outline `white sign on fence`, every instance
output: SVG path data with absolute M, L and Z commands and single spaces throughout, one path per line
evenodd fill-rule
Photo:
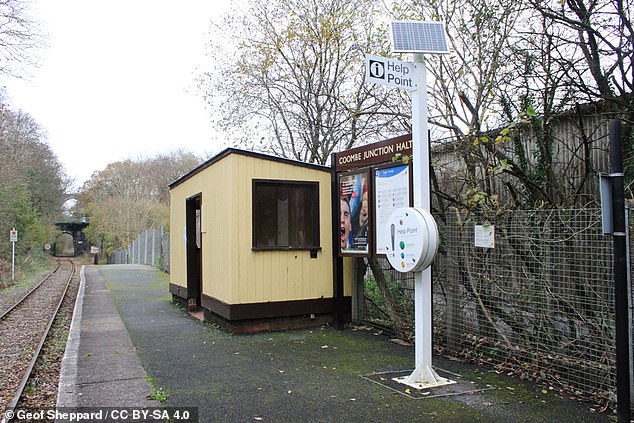
M 495 248 L 495 227 L 492 225 L 474 225 L 474 244 L 476 247 L 489 248 Z

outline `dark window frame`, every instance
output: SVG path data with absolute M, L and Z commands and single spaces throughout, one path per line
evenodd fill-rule
M 291 181 L 270 179 L 252 179 L 252 251 L 278 251 L 301 250 L 308 250 L 312 251 L 321 250 L 320 241 L 320 215 L 319 192 L 319 182 L 309 181 L 299 181 L 295 180 Z M 258 220 L 258 210 L 256 210 L 256 198 L 258 187 L 266 187 L 285 188 L 289 189 L 296 188 L 308 188 L 310 191 L 310 228 L 307 228 L 311 231 L 313 241 L 311 245 L 262 245 L 258 244 L 257 234 Z

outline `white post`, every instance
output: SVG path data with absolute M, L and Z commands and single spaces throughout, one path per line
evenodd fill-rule
M 432 274 L 431 266 L 423 270 L 415 272 L 415 360 L 416 368 L 411 375 L 401 378 L 395 378 L 399 382 L 419 389 L 428 388 L 450 384 L 456 382 L 440 377 L 432 368 Z M 414 207 L 425 209 L 431 213 L 430 172 L 427 95 L 425 59 L 423 54 L 414 54 L 415 68 L 414 80 L 418 88 L 412 91 L 412 150 Z
M 412 94 L 412 138 L 414 207 L 423 208 L 431 213 L 431 197 L 429 191 L 430 183 L 429 162 L 428 117 L 425 57 L 421 54 L 415 54 L 415 78 L 418 88 Z M 415 346 L 416 368 L 425 363 L 431 364 L 431 335 L 425 328 L 431 317 L 431 303 L 430 299 L 431 289 L 431 267 L 421 271 L 415 272 Z
M 15 241 L 12 241 L 12 281 L 15 281 Z

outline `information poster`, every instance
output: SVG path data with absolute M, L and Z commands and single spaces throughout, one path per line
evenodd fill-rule
M 340 249 L 342 254 L 369 254 L 369 242 L 368 227 L 370 219 L 370 214 L 368 196 L 368 181 L 369 171 L 364 171 L 356 173 L 340 175 L 339 179 L 340 217 Z
M 409 186 L 410 182 L 409 169 L 408 164 L 399 166 L 375 170 L 375 208 L 374 212 L 375 218 L 376 249 L 376 254 L 386 254 L 388 251 L 386 247 L 390 241 L 386 236 L 385 228 L 392 213 L 396 209 L 410 206 L 410 195 Z

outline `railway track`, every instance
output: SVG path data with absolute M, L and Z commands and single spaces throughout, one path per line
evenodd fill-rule
M 14 409 L 21 397 L 29 377 L 75 273 L 74 263 L 70 260 L 58 260 L 58 266 L 47 275 L 16 303 L 0 313 L 0 414 L 3 423 L 6 410 Z

